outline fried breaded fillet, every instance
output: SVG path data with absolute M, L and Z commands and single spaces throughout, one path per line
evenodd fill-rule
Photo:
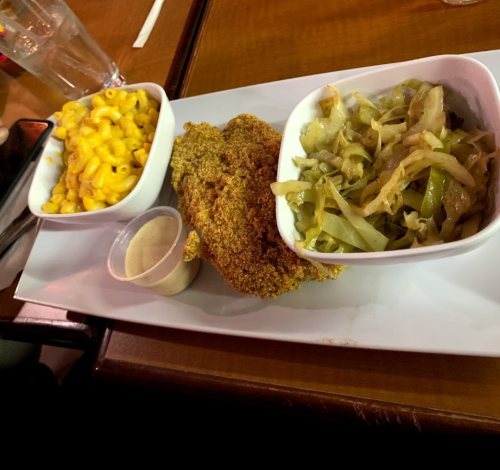
M 184 125 L 186 133 L 175 140 L 171 162 L 173 173 L 172 184 L 179 197 L 179 208 L 184 224 L 196 230 L 190 233 L 184 251 L 185 260 L 201 257 L 213 263 L 231 287 L 242 293 L 267 298 L 274 298 L 286 292 L 298 289 L 303 281 L 310 280 L 324 281 L 338 276 L 344 267 L 333 265 L 324 265 L 333 277 L 323 274 L 310 263 L 299 257 L 285 245 L 279 234 L 275 214 L 275 198 L 269 186 L 275 181 L 281 140 L 281 134 L 255 116 L 244 114 L 231 120 L 223 131 L 205 122 L 197 125 L 190 122 Z

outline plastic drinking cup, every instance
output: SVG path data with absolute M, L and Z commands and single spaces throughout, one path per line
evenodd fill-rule
M 125 79 L 115 63 L 102 49 L 67 5 L 61 0 L 0 0 L 0 51 L 23 68 L 39 78 L 53 88 L 60 91 L 70 100 L 76 100 L 105 88 L 125 85 Z

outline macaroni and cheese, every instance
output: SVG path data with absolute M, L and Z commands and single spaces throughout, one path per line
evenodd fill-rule
M 102 209 L 116 204 L 122 200 L 133 190 L 140 178 L 147 161 L 156 130 L 159 114 L 159 102 L 154 99 L 149 99 L 145 91 L 140 89 L 135 92 L 128 92 L 124 90 L 106 89 L 93 96 L 90 109 L 78 101 L 70 101 L 63 106 L 61 111 L 54 114 L 57 124 L 52 134 L 65 141 L 65 149 L 62 155 L 64 169 L 59 181 L 53 189 L 51 199 L 41 207 L 43 211 L 50 214 L 65 214 Z

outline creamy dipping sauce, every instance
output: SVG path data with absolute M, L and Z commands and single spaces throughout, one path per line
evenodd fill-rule
M 125 259 L 125 270 L 128 278 L 142 275 L 148 271 L 146 275 L 132 281 L 136 284 L 149 289 L 159 294 L 168 296 L 173 295 L 185 289 L 193 280 L 199 269 L 199 258 L 189 262 L 184 261 L 182 256 L 183 246 L 186 236 L 183 228 L 178 243 L 166 259 L 162 260 L 175 243 L 179 227 L 178 221 L 174 218 L 166 216 L 160 216 L 151 220 L 141 227 L 129 243 Z

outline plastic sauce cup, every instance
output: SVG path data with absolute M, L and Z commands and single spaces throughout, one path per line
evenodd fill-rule
M 152 208 L 130 221 L 117 237 L 110 250 L 108 258 L 108 271 L 117 280 L 131 282 L 161 295 L 170 296 L 180 292 L 190 285 L 199 270 L 200 262 L 198 258 L 188 262 L 183 260 L 183 248 L 186 242 L 187 234 L 178 211 L 171 207 L 162 206 Z

